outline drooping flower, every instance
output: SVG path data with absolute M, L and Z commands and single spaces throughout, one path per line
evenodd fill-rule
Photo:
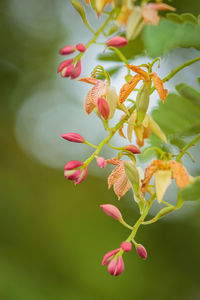
M 108 265 L 108 272 L 113 276 L 117 276 L 121 274 L 124 270 L 124 264 L 122 256 L 117 257 L 119 258 L 113 258 Z
M 117 254 L 120 250 L 120 248 L 113 250 L 105 254 L 103 258 L 102 263 L 103 266 L 108 265 L 113 258 L 114 258 L 115 254 Z
M 109 117 L 110 111 L 108 102 L 102 97 L 100 98 L 98 98 L 97 103 L 97 108 L 100 115 L 104 120 L 107 120 Z
M 72 80 L 78 78 L 79 77 L 81 73 L 82 67 L 81 59 L 79 59 L 74 68 L 74 70 L 71 75 L 71 78 Z
M 83 162 L 79 161 L 71 161 L 67 163 L 64 168 L 64 175 L 67 179 L 72 180 L 74 180 L 74 184 L 76 185 L 80 183 L 86 178 L 88 171 L 88 166 L 84 167 L 86 168 L 80 168 L 83 166 Z
M 175 8 L 166 4 L 162 3 L 143 3 L 142 8 L 142 15 L 144 19 L 144 21 L 148 24 L 157 25 L 159 22 L 160 18 L 158 15 L 158 11 L 166 10 L 171 11 L 175 11 Z
M 135 110 L 130 117 L 129 119 L 129 123 L 127 129 L 127 136 L 130 142 L 132 142 L 132 135 L 134 130 L 136 137 L 136 142 L 139 147 L 142 147 L 144 144 L 144 140 L 150 136 L 152 131 L 155 135 L 156 135 L 163 141 L 167 144 L 167 139 L 164 133 L 156 122 L 147 114 L 146 115 L 141 125 L 137 126 L 137 113 Z M 119 134 L 124 138 L 126 138 L 126 137 L 123 132 L 123 124 L 119 130 Z
M 145 71 L 139 67 L 132 65 L 127 65 L 127 67 L 136 73 L 138 74 L 134 76 L 133 76 L 131 80 L 123 85 L 120 91 L 119 99 L 119 103 L 122 104 L 136 87 L 140 80 L 143 80 L 144 84 L 150 83 L 152 80 L 154 84 L 157 91 L 159 95 L 161 100 L 164 102 L 167 96 L 167 93 L 168 91 L 164 89 L 162 80 L 160 79 L 156 73 L 151 73 L 149 74 Z
M 141 190 L 144 195 L 147 191 L 148 185 L 153 175 L 155 174 L 155 186 L 157 198 L 158 202 L 160 203 L 168 187 L 171 183 L 171 179 L 175 179 L 175 182 L 178 188 L 181 189 L 185 188 L 189 183 L 190 181 L 190 177 L 187 171 L 184 166 L 180 163 L 173 160 L 167 161 L 168 162 L 161 160 L 154 160 L 145 170 L 145 175 L 143 180 L 142 181 L 142 186 Z

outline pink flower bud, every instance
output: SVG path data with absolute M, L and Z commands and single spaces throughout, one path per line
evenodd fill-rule
M 107 164 L 106 160 L 102 157 L 98 157 L 96 160 L 99 167 L 101 168 L 105 168 Z
M 114 257 L 114 255 L 120 251 L 120 248 L 113 250 L 105 254 L 102 261 L 102 265 L 104 266 L 109 264 L 110 262 Z
M 83 170 L 82 171 L 80 175 L 76 180 L 75 178 L 74 184 L 76 185 L 80 183 L 85 180 L 86 176 L 87 178 L 88 170 L 88 166 L 85 166 L 87 167 Z
M 132 247 L 132 243 L 130 242 L 125 242 L 127 241 L 121 243 L 121 247 L 124 252 L 127 252 L 131 251 Z
M 139 244 L 140 245 L 136 246 L 136 250 L 139 256 L 143 258 L 143 259 L 147 259 L 147 252 L 143 245 Z
M 63 55 L 68 55 L 74 52 L 75 52 L 76 48 L 75 47 L 71 45 L 68 45 L 64 47 L 60 50 L 60 54 Z
M 71 76 L 71 78 L 72 80 L 78 78 L 80 76 L 82 67 L 81 66 L 81 60 L 79 60 L 76 65 L 74 71 Z
M 122 47 L 127 45 L 128 43 L 127 39 L 123 37 L 119 36 L 115 36 L 117 37 L 114 37 L 108 40 L 106 43 L 107 46 L 116 47 Z
M 76 49 L 81 52 L 85 52 L 87 49 L 84 44 L 80 43 L 76 45 Z
M 107 101 L 103 98 L 98 98 L 97 103 L 97 108 L 99 113 L 103 119 L 107 120 L 109 116 L 110 112 L 109 105 Z
M 64 172 L 64 176 L 69 180 L 74 180 L 79 178 L 82 172 L 83 171 L 79 169 L 77 170 L 69 170 L 68 172 L 68 170 Z
M 84 143 L 85 140 L 84 139 L 82 136 L 76 133 L 71 133 L 73 132 L 69 133 L 68 133 L 61 135 L 61 137 L 71 142 L 80 143 Z
M 113 258 L 108 265 L 108 269 L 109 273 L 113 276 L 117 276 L 121 274 L 124 270 L 124 264 L 122 256 L 118 256 L 120 257 L 117 259 Z
M 77 168 L 83 165 L 83 162 L 74 160 L 75 161 L 70 161 L 65 165 L 64 170 L 72 170 Z
M 74 71 L 74 65 L 72 64 L 70 65 L 69 66 L 64 68 L 61 73 L 62 77 L 67 77 L 71 76 Z
M 133 153 L 134 154 L 140 154 L 141 152 L 136 146 L 132 145 L 127 145 L 127 147 L 126 145 L 124 149 Z
M 58 68 L 57 72 L 59 73 L 66 67 L 73 63 L 73 59 L 68 59 L 70 60 L 66 60 L 61 63 Z
M 122 219 L 122 217 L 121 213 L 118 208 L 113 205 L 109 204 L 103 204 L 105 205 L 100 205 L 100 206 L 105 213 L 109 216 L 119 221 L 123 220 Z

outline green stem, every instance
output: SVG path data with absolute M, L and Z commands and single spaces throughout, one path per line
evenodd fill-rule
M 119 49 L 118 49 L 114 47 L 108 47 L 106 48 L 114 51 L 115 51 L 118 56 L 121 60 L 123 62 L 127 65 L 129 64 L 126 58 Z
M 200 134 L 198 135 L 189 143 L 182 149 L 176 160 L 178 162 L 180 161 L 182 157 L 190 147 L 194 146 L 200 139 Z
M 87 166 L 99 153 L 104 145 L 109 143 L 109 142 L 113 136 L 128 119 L 134 110 L 135 110 L 136 106 L 137 105 L 133 105 L 129 111 L 129 115 L 128 115 L 116 124 L 116 126 L 110 129 L 110 133 L 97 147 L 97 148 L 89 158 L 84 162 L 84 166 Z
M 94 37 L 85 45 L 87 49 L 89 48 L 91 44 L 96 43 L 97 38 L 98 38 L 101 33 L 112 19 L 115 12 L 115 9 L 113 9 L 110 13 L 108 17 L 102 26 L 98 29 L 94 35 Z M 85 53 L 81 53 L 75 57 L 74 62 L 75 63 L 79 60 L 81 59 L 84 54 Z
M 170 73 L 161 81 L 165 82 L 168 81 L 179 72 L 186 67 L 187 67 L 198 61 L 200 61 L 200 57 L 197 57 L 193 59 L 188 61 L 176 68 Z M 150 93 L 153 93 L 155 89 L 155 87 L 152 88 Z
M 98 147 L 89 142 L 85 140 L 84 143 L 94 148 L 96 148 Z
M 128 224 L 122 219 L 120 222 L 122 225 L 131 230 L 132 230 L 132 226 L 131 226 Z

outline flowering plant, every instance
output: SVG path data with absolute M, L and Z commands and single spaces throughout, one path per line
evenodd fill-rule
M 83 162 L 76 160 L 68 162 L 64 168 L 64 175 L 68 180 L 73 180 L 76 185 L 86 179 L 90 163 L 95 159 L 99 168 L 104 168 L 109 164 L 115 167 L 108 178 L 108 188 L 112 187 L 119 200 L 126 194 L 128 190 L 132 190 L 134 199 L 138 205 L 140 216 L 134 225 L 127 224 L 118 208 L 110 204 L 102 204 L 101 207 L 104 213 L 118 221 L 131 232 L 125 240 L 121 242 L 120 247 L 105 254 L 102 262 L 103 266 L 107 265 L 109 273 L 114 276 L 120 275 L 124 269 L 123 254 L 132 250 L 132 243 L 135 247 L 136 251 L 141 258 L 147 259 L 147 252 L 144 246 L 136 242 L 135 237 L 140 226 L 152 224 L 161 218 L 181 208 L 185 201 L 192 200 L 190 196 L 196 194 L 200 181 L 199 177 L 192 177 L 183 165 L 182 158 L 185 154 L 189 154 L 188 149 L 200 140 L 200 133 L 180 149 L 178 154 L 169 148 L 170 138 L 152 116 L 147 113 L 152 93 L 156 90 L 164 111 L 168 101 L 168 90 L 163 85 L 180 71 L 196 62 L 200 61 L 200 56 L 192 59 L 177 67 L 163 79 L 153 70 L 157 62 L 161 65 L 161 57 L 156 57 L 150 62 L 137 66 L 131 62 L 119 48 L 128 47 L 132 42 L 137 43 L 137 38 L 143 31 L 147 32 L 149 28 L 157 28 L 160 23 L 159 11 L 175 11 L 175 8 L 159 1 L 152 3 L 148 1 L 141 1 L 140 5 L 130 0 L 85 0 L 86 4 L 91 6 L 99 18 L 101 14 L 106 15 L 106 20 L 96 32 L 88 22 L 83 4 L 75 0 L 70 1 L 79 14 L 87 28 L 93 33 L 92 39 L 87 44 L 79 43 L 75 46 L 71 45 L 64 46 L 60 51 L 60 55 L 70 55 L 78 51 L 76 57 L 62 61 L 58 69 L 62 77 L 69 77 L 88 84 L 92 86 L 85 97 L 84 108 L 87 115 L 95 113 L 108 133 L 107 137 L 97 145 L 93 145 L 78 133 L 63 133 L 61 137 L 70 142 L 79 143 L 84 143 L 95 149 L 92 155 Z M 118 95 L 115 88 L 111 83 L 111 75 L 100 65 L 94 67 L 90 76 L 80 78 L 82 70 L 82 61 L 85 53 L 92 43 L 98 45 L 97 40 L 102 33 L 106 37 L 105 48 L 118 56 L 127 72 Z M 173 179 L 177 187 L 177 204 L 173 205 L 162 199 Z M 150 151 L 156 159 L 152 160 L 144 170 L 139 166 L 137 156 L 144 156 Z M 131 143 L 121 147 L 116 147 L 110 144 L 110 140 L 118 132 L 122 138 L 127 139 Z M 105 158 L 99 155 L 105 144 L 118 152 L 115 157 Z M 160 206 L 158 213 L 151 219 L 146 220 L 151 206 L 154 201 L 158 202 Z M 150 139 L 153 133 L 159 140 L 158 144 L 142 150 L 146 139 Z M 121 119 L 111 128 L 109 122 L 114 116 L 117 110 L 121 112 Z M 137 145 L 132 144 L 134 132 Z M 127 124 L 127 137 L 123 130 Z M 109 26 L 109 32 L 104 32 Z M 176 15 L 172 13 L 169 18 Z M 198 98 L 199 104 L 200 98 L 198 94 Z

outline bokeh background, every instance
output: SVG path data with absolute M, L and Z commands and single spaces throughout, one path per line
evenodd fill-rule
M 112 170 L 98 171 L 95 161 L 90 170 L 87 180 L 77 187 L 63 178 L 63 165 L 71 159 L 85 159 L 92 152 L 84 145 L 73 145 L 59 138 L 62 133 L 73 131 L 80 133 L 93 143 L 98 143 L 106 135 L 93 115 L 87 118 L 83 110 L 83 101 L 88 87 L 81 83 L 64 79 L 57 75 L 57 67 L 61 60 L 57 51 L 64 45 L 85 42 L 90 38 L 90 34 L 69 2 L 65 0 L 0 0 L 0 33 L 1 37 L 0 58 L 1 114 L 0 123 L 0 135 L 1 139 L 0 158 L 0 300 L 90 300 L 147 299 L 196 300 L 200 299 L 200 242 L 199 238 L 200 226 L 200 205 L 190 202 L 174 217 L 167 218 L 138 232 L 137 241 L 145 245 L 148 251 L 148 261 L 142 261 L 133 251 L 125 256 L 126 271 L 118 278 L 112 278 L 101 265 L 101 260 L 105 252 L 116 248 L 128 235 L 127 230 L 113 220 L 105 216 L 98 206 L 103 203 L 111 203 L 118 206 L 128 222 L 133 223 L 138 216 L 138 211 L 130 193 L 118 203 L 113 192 L 107 190 L 106 175 Z M 182 62 L 199 55 L 198 50 L 190 49 L 177 49 L 169 53 L 159 74 L 164 75 L 175 66 Z M 177 0 L 172 2 L 179 13 L 188 12 L 199 15 L 199 0 Z M 174 79 L 175 83 L 186 82 L 197 88 L 198 64 L 183 72 Z M 99 50 L 94 47 L 85 55 L 83 75 L 88 75 L 97 62 L 96 55 Z M 192 150 L 197 162 L 193 166 L 188 158 L 184 160 L 192 175 L 200 174 L 199 146 Z M 89 18 L 94 27 L 101 23 L 102 19 L 97 20 L 93 13 L 88 9 Z M 122 73 L 115 76 L 114 83 L 121 84 L 123 69 Z M 114 155 L 109 150 L 105 149 L 104 156 Z M 143 57 L 137 56 L 134 62 L 144 61 Z M 115 66 L 113 62 L 106 62 L 108 67 Z M 113 143 L 120 142 L 117 136 Z M 167 87 L 172 88 L 170 82 Z

